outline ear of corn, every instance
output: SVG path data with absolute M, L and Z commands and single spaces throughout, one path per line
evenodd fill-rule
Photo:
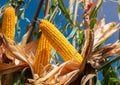
M 5 9 L 2 22 L 2 34 L 8 38 L 12 41 L 12 44 L 14 42 L 15 28 L 15 11 L 13 7 L 11 6 L 9 6 L 9 7 Z
M 34 63 L 33 66 L 34 64 L 34 72 L 39 75 L 40 75 L 41 72 L 43 68 L 43 66 L 47 65 L 49 61 L 50 57 L 50 52 L 52 48 L 51 44 L 50 44 L 44 35 L 42 34 L 39 41 L 38 47 L 36 51 Z
M 39 25 L 42 32 L 44 34 L 51 44 L 57 51 L 61 56 L 65 62 L 66 61 L 72 59 L 78 61 L 78 62 L 82 62 L 83 58 L 82 57 L 77 51 L 69 42 L 59 30 L 52 24 L 48 21 L 46 20 L 40 20 L 40 25 Z

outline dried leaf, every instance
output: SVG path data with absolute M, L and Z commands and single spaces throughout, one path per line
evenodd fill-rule
M 79 85 L 86 85 L 88 81 L 95 77 L 97 75 L 95 74 L 88 74 L 88 75 L 83 77 L 81 81 L 81 84 Z M 88 85 L 94 85 L 90 83 L 89 83 Z
M 99 48 L 94 51 L 93 50 L 92 56 L 88 59 L 88 63 L 90 63 L 91 64 L 93 68 L 99 69 L 101 67 L 101 63 L 102 64 L 106 62 L 105 59 L 106 58 L 110 56 L 119 55 L 120 53 L 120 41 L 116 41 L 115 43 L 107 45 L 103 47 Z
M 20 41 L 19 45 L 22 46 L 26 45 L 27 41 L 27 40 L 29 36 L 30 31 L 28 31 L 23 35 L 21 42 Z M 27 30 L 28 30 L 32 27 L 30 23 L 27 27 Z
M 34 40 L 36 41 L 33 41 L 29 43 L 22 46 L 21 47 L 25 52 L 27 54 L 31 54 L 31 53 L 35 54 L 38 44 L 38 40 Z
M 33 72 L 33 68 L 31 62 L 27 59 L 29 58 L 22 48 L 19 46 L 18 45 L 16 46 L 8 42 L 8 39 L 3 36 L 3 38 L 2 36 L 1 34 L 2 39 L 3 39 L 3 45 L 6 52 L 6 55 L 8 55 L 12 57 L 20 60 L 27 63 L 30 67 L 33 75 L 34 73 Z
M 28 59 L 31 64 L 33 64 L 33 62 L 35 54 L 38 44 L 38 40 L 34 40 L 36 41 L 33 41 L 29 43 L 24 45 L 25 46 L 20 46 L 25 53 L 28 57 L 27 59 Z
M 35 85 L 46 84 L 51 84 L 58 85 L 56 84 L 61 85 L 66 85 L 73 81 L 77 77 L 80 70 L 79 71 L 80 65 L 78 62 L 72 61 L 71 60 L 66 62 L 65 62 L 59 66 L 54 66 L 50 65 L 46 67 L 49 67 L 45 69 L 44 70 L 45 73 L 41 74 L 40 78 L 36 80 L 35 80 L 34 84 L 35 82 Z M 53 68 L 51 71 L 51 66 Z
M 81 70 L 82 73 L 85 67 L 86 61 L 89 57 L 93 56 L 92 55 L 92 51 L 93 43 L 93 38 L 94 34 L 93 33 L 90 29 L 86 29 L 85 32 L 85 42 L 84 46 L 82 50 L 82 53 L 81 54 L 84 60 L 83 61 L 82 65 L 80 66 L 82 66 L 80 70 Z
M 93 52 L 93 56 L 91 57 L 98 57 L 102 56 L 102 58 L 105 58 L 109 56 L 113 56 L 119 54 L 120 54 L 120 41 L 116 41 L 115 43 L 107 45 L 98 49 Z
M 1 45 L 0 48 L 0 64 L 2 61 L 2 57 L 5 51 L 3 47 Z
M 14 72 L 19 71 L 24 68 L 28 66 L 28 64 L 21 62 L 23 63 L 21 63 L 17 65 L 13 64 L 15 63 L 8 64 L 4 63 L 0 63 L 0 75 L 6 74 Z
M 95 31 L 94 36 L 94 45 L 93 50 L 95 48 L 99 45 L 109 37 L 118 30 L 120 29 L 120 24 L 115 24 L 117 23 L 113 22 L 106 24 L 105 23 L 104 19 L 101 20 L 97 23 L 96 24 L 94 28 L 94 33 Z

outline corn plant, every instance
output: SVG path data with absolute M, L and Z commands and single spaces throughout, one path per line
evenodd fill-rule
M 114 33 L 119 33 L 120 23 L 114 21 L 107 23 L 106 22 L 107 19 L 100 15 L 104 3 L 108 3 L 110 1 L 98 0 L 42 0 L 36 1 L 38 5 L 35 12 L 33 17 L 29 18 L 29 16 L 32 16 L 33 11 L 29 8 L 33 2 L 32 0 L 8 0 L 3 5 L 0 10 L 0 26 L 1 30 L 0 37 L 0 81 L 1 85 L 120 85 L 120 73 L 119 75 L 120 68 L 120 43 L 119 39 L 120 35 L 118 35 L 118 39 L 114 42 L 106 45 L 107 40 L 111 38 Z M 111 0 L 111 2 L 117 3 L 118 7 L 118 12 L 117 17 L 120 18 L 120 0 Z M 31 13 L 27 17 L 28 9 Z M 27 22 L 26 26 L 21 24 L 25 22 Z

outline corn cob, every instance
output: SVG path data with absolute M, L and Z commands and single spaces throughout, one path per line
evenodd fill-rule
M 52 24 L 48 21 L 46 20 L 40 20 L 40 24 L 39 25 L 42 32 L 46 37 L 51 44 L 61 56 L 65 62 L 66 61 L 72 59 L 77 61 L 81 63 L 83 59 L 82 57 L 77 51 L 70 43 L 58 29 Z
M 33 66 L 34 66 L 34 72 L 39 75 L 40 75 L 41 72 L 43 68 L 43 66 L 47 65 L 49 61 L 50 57 L 50 51 L 52 47 L 51 45 L 43 34 L 42 34 L 39 41 L 38 47 L 36 51 L 35 58 Z
M 9 6 L 9 7 L 5 9 L 2 22 L 2 34 L 6 37 L 10 39 L 12 43 L 14 42 L 15 28 L 15 11 L 13 7 L 11 6 Z

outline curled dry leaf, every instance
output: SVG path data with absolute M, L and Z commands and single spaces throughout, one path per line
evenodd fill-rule
M 33 53 L 35 55 L 36 50 L 38 45 L 38 41 L 40 40 L 34 40 L 36 41 L 32 41 L 29 43 L 21 46 L 21 48 L 24 48 L 22 49 L 26 52 L 25 53 L 29 55 L 29 54 Z
M 85 32 L 85 43 L 83 49 L 82 48 L 82 53 L 81 54 L 84 60 L 83 61 L 81 69 L 81 71 L 82 73 L 84 69 L 86 64 L 87 59 L 92 56 L 92 52 L 93 42 L 94 38 L 93 40 L 94 36 L 93 31 L 89 29 L 86 29 Z
M 93 53 L 92 58 L 91 56 L 88 60 L 89 64 L 90 62 L 91 64 L 94 68 L 99 69 L 101 64 L 105 63 L 105 58 L 110 57 L 108 56 L 113 56 L 119 54 L 120 54 L 120 41 L 119 40 L 115 42 L 115 43 L 107 45 L 103 47 L 96 49 Z
M 33 62 L 35 54 L 38 44 L 38 40 L 34 40 L 36 41 L 31 41 L 30 43 L 20 46 L 27 56 L 27 58 L 32 65 L 33 63 Z
M 87 83 L 87 82 L 92 80 L 96 75 L 97 74 L 89 74 L 86 76 L 87 75 L 83 76 L 83 77 L 81 81 L 81 84 L 79 85 L 87 85 Z M 93 82 L 89 82 L 89 84 L 88 85 L 93 85 Z
M 5 41 L 3 45 L 5 49 L 6 53 L 6 55 L 10 55 L 15 58 L 16 58 L 25 62 L 28 62 L 27 57 L 26 58 L 24 51 L 18 46 L 14 46 L 16 45 L 10 44 L 10 43 Z M 5 38 L 4 37 L 4 39 L 5 39 Z M 6 38 L 6 40 L 7 40 L 7 39 Z
M 23 36 L 21 42 L 19 44 L 22 46 L 26 45 L 29 32 L 27 31 Z
M 2 61 L 2 57 L 5 51 L 3 47 L 1 45 L 0 48 L 0 64 Z
M 70 60 L 65 62 L 59 66 L 54 66 L 50 65 L 45 67 L 46 69 L 45 68 L 43 74 L 41 74 L 40 78 L 39 78 L 34 81 L 35 85 L 46 84 L 52 85 L 50 84 L 54 85 L 58 85 L 56 84 L 61 85 L 67 85 L 75 79 L 76 79 L 77 75 L 78 76 L 80 69 L 79 71 L 80 65 L 79 63 L 75 61 Z M 52 71 L 51 69 L 52 67 Z
M 19 46 L 18 45 L 16 46 L 8 42 L 8 39 L 3 36 L 3 38 L 1 34 L 1 36 L 3 40 L 3 46 L 6 52 L 5 51 L 6 55 L 7 55 L 20 60 L 26 63 L 30 66 L 32 73 L 33 74 L 34 74 L 33 71 L 32 63 L 30 62 L 28 58 L 30 58 L 28 56 L 23 49 Z
M 35 53 L 37 46 L 38 40 L 34 41 L 31 42 L 25 45 L 14 45 L 10 43 L 9 44 L 9 39 L 8 39 L 1 34 L 0 37 L 0 45 L 1 43 L 0 50 L 0 75 L 6 74 L 22 70 L 23 68 L 28 67 L 28 64 L 31 68 L 32 69 L 33 69 L 32 66 L 33 61 L 34 57 L 33 57 Z M 10 59 L 12 58 L 13 62 L 12 60 L 12 63 L 3 63 L 2 61 L 2 57 L 4 53 L 6 56 L 7 57 Z M 33 74 L 33 71 L 32 72 Z
M 109 37 L 118 30 L 120 29 L 120 24 L 116 24 L 115 22 L 110 22 L 112 23 L 105 24 L 105 19 L 104 19 L 100 20 L 100 21 L 96 23 L 96 26 L 95 24 L 93 31 L 94 29 L 94 44 L 93 49 L 97 47 L 99 45 Z
M 104 58 L 115 55 L 120 54 L 120 41 L 119 40 L 115 42 L 115 43 L 107 45 L 98 49 L 93 52 L 93 56 L 91 57 L 98 57 L 102 56 L 102 58 Z M 99 54 L 99 55 L 98 56 L 98 54 Z
M 0 75 L 7 74 L 14 72 L 19 71 L 24 68 L 28 66 L 28 64 L 21 62 L 23 63 L 21 63 L 17 65 L 13 64 L 15 63 L 8 64 L 4 63 L 0 63 Z

